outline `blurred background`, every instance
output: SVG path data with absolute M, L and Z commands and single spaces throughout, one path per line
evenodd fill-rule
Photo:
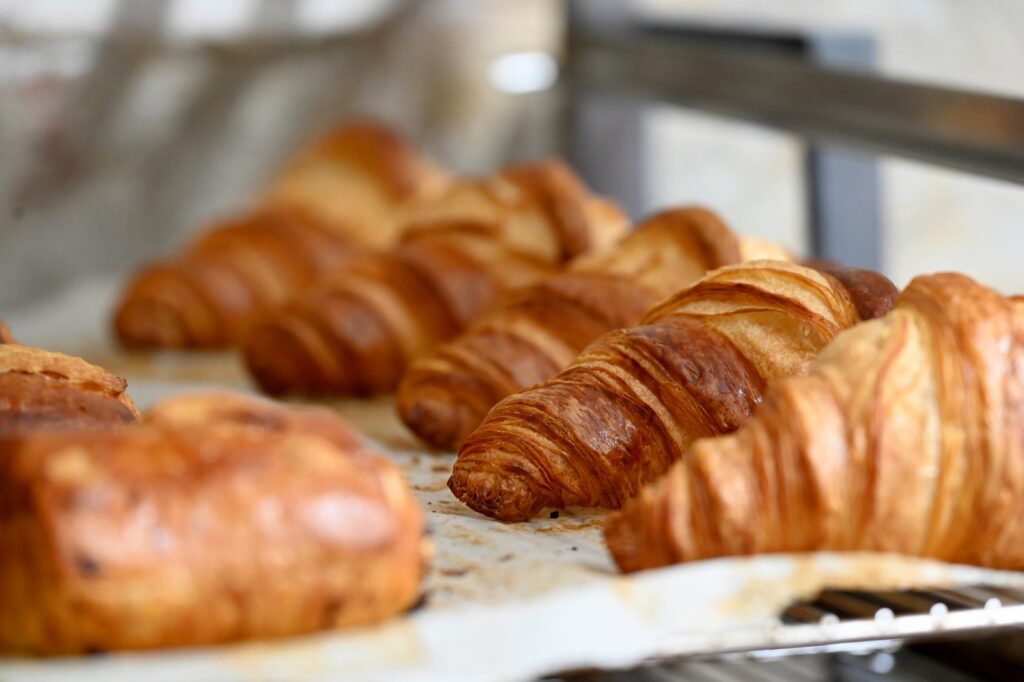
M 724 49 L 776 55 L 905 82 L 1024 99 L 1024 4 L 1013 0 L 774 0 L 636 0 L 576 2 L 572 11 L 558 0 L 66 0 L 0 0 L 0 314 L 17 312 L 69 287 L 120 275 L 179 244 L 207 219 L 243 205 L 297 145 L 349 115 L 371 116 L 395 124 L 454 169 L 466 173 L 487 172 L 512 160 L 566 153 L 596 189 L 622 201 L 634 218 L 672 204 L 701 203 L 717 210 L 740 232 L 774 239 L 805 255 L 821 247 L 821 208 L 833 224 L 828 255 L 879 267 L 901 285 L 918 272 L 959 269 L 1009 293 L 1024 291 L 1018 253 L 1023 245 L 1024 185 L 819 139 L 802 131 L 661 101 L 641 101 L 616 92 L 582 93 L 566 79 L 574 22 L 629 21 L 681 31 L 689 40 L 728 37 Z M 958 125 L 987 125 L 985 113 L 964 107 Z M 1003 122 L 1001 133 L 1020 143 L 1024 121 Z M 810 102 L 828 95 L 808 88 L 789 95 Z M 727 91 L 731 83 L 711 68 L 706 78 Z

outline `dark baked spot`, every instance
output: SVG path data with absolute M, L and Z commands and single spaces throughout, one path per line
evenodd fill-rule
M 549 515 L 551 519 L 557 519 L 559 516 L 559 511 L 556 510 L 549 513 L 551 514 Z
M 322 621 L 326 626 L 336 622 L 339 614 L 344 607 L 345 601 L 340 598 L 334 598 L 329 600 L 323 605 L 322 617 Z
M 427 606 L 429 600 L 427 592 L 422 592 L 420 595 L 418 600 L 409 608 L 409 612 L 417 611 Z
M 96 577 L 100 576 L 102 572 L 101 565 L 95 559 L 84 554 L 78 554 L 75 558 L 75 564 L 78 570 L 83 576 L 90 577 Z

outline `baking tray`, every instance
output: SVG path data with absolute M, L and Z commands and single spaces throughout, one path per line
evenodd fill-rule
M 737 641 L 747 648 L 770 648 L 780 635 L 778 614 L 788 605 L 828 587 L 871 589 L 982 583 L 1024 588 L 1024 575 L 870 553 L 781 555 L 707 561 L 629 576 L 618 575 L 600 539 L 601 512 L 570 510 L 522 524 L 500 524 L 477 514 L 455 501 L 445 486 L 454 455 L 425 450 L 399 423 L 389 398 L 329 402 L 403 468 L 426 512 L 435 552 L 421 605 L 408 614 L 376 627 L 300 637 L 282 641 L 137 654 L 103 654 L 90 657 L 46 660 L 0 659 L 0 680 L 201 680 L 205 682 L 263 680 L 475 680 L 486 681 L 525 680 L 572 669 L 623 668 L 666 655 L 690 655 L 735 649 Z M 116 348 L 107 335 L 107 321 L 116 289 L 112 281 L 91 281 L 24 313 L 6 316 L 15 334 L 26 343 L 77 354 L 128 378 L 129 389 L 141 408 L 166 395 L 215 387 L 252 391 L 239 360 L 233 354 L 127 353 Z

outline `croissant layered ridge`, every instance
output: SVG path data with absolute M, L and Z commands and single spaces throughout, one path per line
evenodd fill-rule
M 621 569 L 632 571 L 711 557 L 785 551 L 862 550 L 893 552 L 998 568 L 1024 568 L 1024 526 L 1019 519 L 1024 500 L 1024 301 L 1006 298 L 964 276 L 949 273 L 919 277 L 910 283 L 889 315 L 840 334 L 822 353 L 807 375 L 781 381 L 769 391 L 753 419 L 732 435 L 701 440 L 659 480 L 607 521 L 605 533 L 608 546 Z
M 509 169 L 496 177 L 458 183 L 437 204 L 419 213 L 396 248 L 341 270 L 296 297 L 253 327 L 245 343 L 245 358 L 253 376 L 264 391 L 275 394 L 296 393 L 334 395 L 377 393 L 394 390 L 408 362 L 465 329 L 488 307 L 507 292 L 551 276 L 582 249 L 600 249 L 627 229 L 626 219 L 613 205 L 590 194 L 562 163 L 550 162 Z
M 777 246 L 736 236 L 715 213 L 695 206 L 667 210 L 648 219 L 613 248 L 574 259 L 566 273 L 555 276 L 506 298 L 504 303 L 493 307 L 463 334 L 410 364 L 398 390 L 397 405 L 403 421 L 421 438 L 438 448 L 451 448 L 461 443 L 499 399 L 548 379 L 566 366 L 595 338 L 614 329 L 637 324 L 645 312 L 657 302 L 701 277 L 709 270 L 749 258 L 768 257 L 786 258 L 785 252 Z
M 768 385 L 782 377 L 805 372 L 821 349 L 841 331 L 860 321 L 857 302 L 839 278 L 788 262 L 758 261 L 719 268 L 650 311 L 638 326 L 612 332 L 597 339 L 564 371 L 537 386 L 500 401 L 461 447 L 449 485 L 454 494 L 474 510 L 504 521 L 526 520 L 547 507 L 585 506 L 617 508 L 668 469 L 697 438 L 732 432 L 749 418 Z M 893 285 L 871 274 L 879 296 L 895 296 Z

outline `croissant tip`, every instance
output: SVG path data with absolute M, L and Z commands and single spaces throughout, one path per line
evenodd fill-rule
M 632 573 L 644 569 L 640 562 L 640 555 L 628 517 L 622 510 L 610 514 L 603 523 L 602 532 L 605 543 L 615 563 L 623 573 Z
M 421 439 L 433 447 L 443 450 L 455 450 L 467 436 L 474 426 L 482 420 L 482 415 L 467 414 L 470 410 L 465 406 L 452 401 L 450 397 L 443 391 L 423 389 L 405 390 L 400 387 L 396 400 L 397 410 L 402 421 Z
M 503 522 L 522 522 L 532 519 L 546 505 L 534 501 L 534 492 L 527 481 L 521 477 L 505 472 L 500 474 L 484 471 L 474 471 L 462 466 L 457 462 L 448 483 L 449 488 L 456 497 L 474 511 Z
M 191 345 L 183 322 L 177 311 L 170 307 L 155 301 L 144 300 L 140 301 L 125 300 L 121 303 L 114 314 L 113 325 L 117 339 L 122 345 L 131 348 L 183 348 Z
M 242 354 L 249 373 L 261 391 L 269 395 L 279 396 L 310 389 L 304 385 L 301 346 L 292 339 L 290 335 L 274 326 L 268 325 L 253 329 L 245 341 Z

